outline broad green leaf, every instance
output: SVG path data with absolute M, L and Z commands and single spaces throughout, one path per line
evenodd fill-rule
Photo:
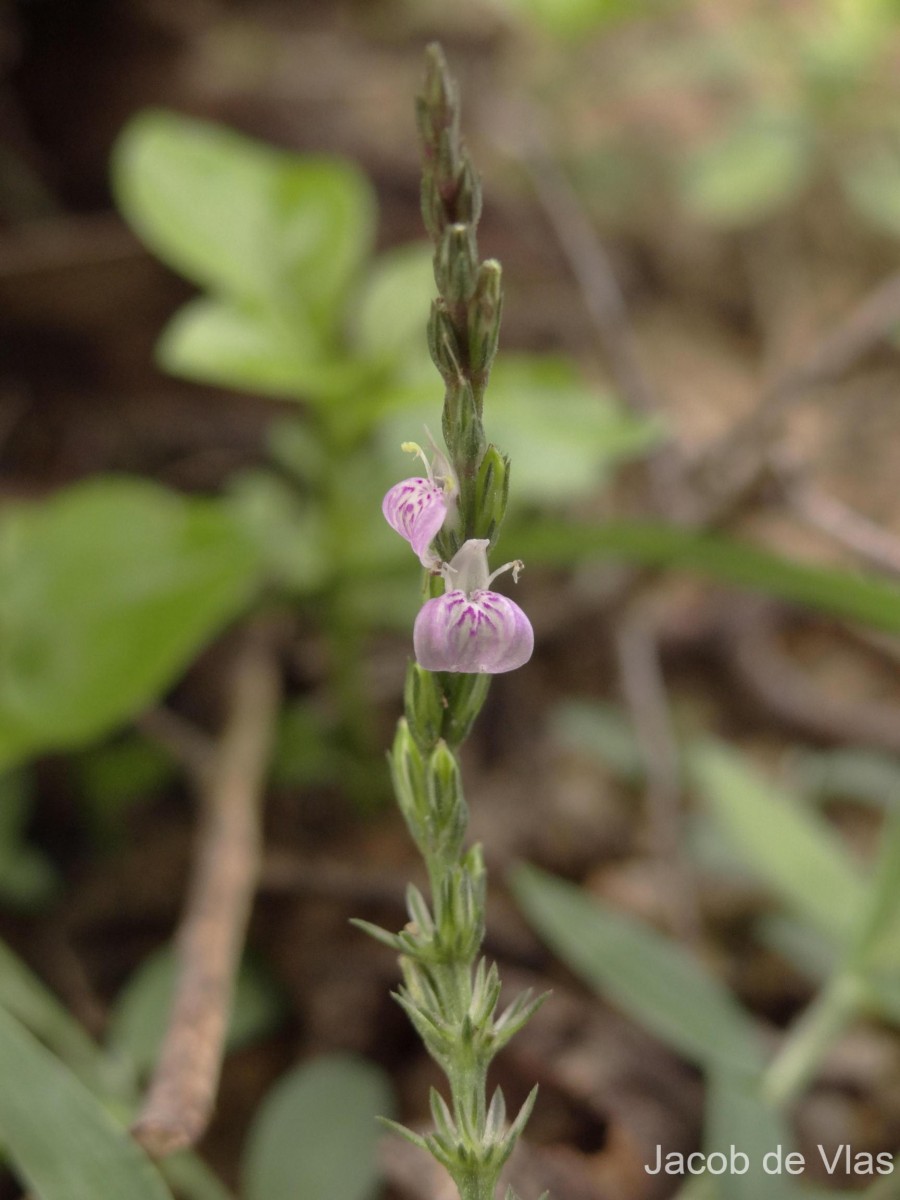
M 762 1100 L 758 1079 L 731 1072 L 715 1069 L 707 1080 L 706 1115 L 704 1126 L 704 1149 L 707 1154 L 724 1153 L 728 1165 L 724 1173 L 718 1173 L 719 1159 L 712 1162 L 717 1171 L 712 1194 L 716 1200 L 759 1200 L 762 1195 L 768 1200 L 807 1200 L 807 1191 L 800 1186 L 805 1172 L 797 1158 L 791 1160 L 792 1169 L 801 1169 L 797 1178 L 786 1169 L 787 1156 L 795 1151 L 792 1134 L 785 1120 Z M 733 1161 L 730 1156 L 732 1147 L 736 1153 Z
M 124 1130 L 118 1126 L 103 1106 L 57 1058 L 44 1048 L 10 1012 L 0 1006 L 0 1144 L 21 1181 L 44 1200 L 173 1200 L 159 1173 Z
M 389 1083 L 381 1069 L 352 1056 L 335 1054 L 316 1059 L 292 1070 L 281 1079 L 264 1100 L 248 1133 L 242 1165 L 242 1199 L 247 1200 L 364 1200 L 375 1194 L 379 1179 L 375 1153 L 380 1130 L 377 1117 L 391 1115 L 393 1104 Z
M 352 332 L 355 348 L 362 356 L 376 360 L 396 358 L 415 348 L 426 346 L 426 329 L 431 302 L 436 292 L 430 244 L 414 243 L 386 252 L 377 259 L 364 283 Z
M 504 355 L 492 369 L 488 402 L 490 409 L 490 437 L 513 462 L 514 493 L 520 503 L 560 503 L 583 495 L 605 482 L 613 465 L 641 456 L 661 440 L 663 429 L 658 422 L 632 416 L 607 396 L 584 384 L 570 361 L 550 355 Z
M 614 522 L 593 526 L 547 519 L 516 526 L 516 551 L 526 562 L 568 566 L 603 559 L 615 559 L 650 567 L 686 571 L 818 609 L 830 615 L 892 632 L 900 632 L 900 587 L 876 577 L 838 569 L 801 564 L 724 535 L 700 533 L 672 525 L 650 522 Z
M 688 755 L 688 771 L 704 800 L 744 860 L 794 910 L 806 918 L 823 933 L 846 944 L 860 912 L 863 899 L 863 883 L 829 824 L 815 811 L 802 808 L 796 800 L 756 774 L 737 753 L 719 744 L 705 743 L 692 747 Z
M 152 702 L 184 669 L 201 646 L 247 605 L 259 580 L 257 551 L 219 502 L 184 499 L 146 482 L 99 478 L 65 489 L 44 502 L 10 505 L 0 516 L 0 631 L 0 768 L 39 751 L 78 746 L 107 732 Z
M 374 200 L 367 181 L 351 164 L 337 160 L 295 155 L 259 143 L 227 129 L 168 112 L 148 111 L 135 118 L 121 135 L 113 156 L 113 184 L 122 213 L 146 244 L 176 271 L 214 292 L 268 306 L 287 314 L 307 313 L 324 329 L 332 324 L 349 283 L 370 250 L 374 221 Z
M 864 152 L 857 152 L 841 173 L 841 179 L 846 195 L 859 215 L 878 230 L 895 237 L 900 237 L 900 142 L 887 142 L 872 147 Z
M 166 1029 L 177 970 L 177 962 L 173 947 L 165 946 L 142 962 L 118 996 L 112 1013 L 109 1032 L 109 1044 L 114 1051 L 125 1056 L 138 1075 L 148 1073 L 156 1063 L 159 1047 Z M 282 998 L 274 984 L 259 967 L 248 961 L 243 963 L 238 974 L 227 1036 L 228 1049 L 235 1049 L 269 1032 L 277 1026 L 283 1014 Z
M 700 216 L 715 223 L 730 226 L 749 225 L 763 219 L 792 200 L 804 183 L 810 164 L 810 147 L 803 124 L 782 117 L 755 113 L 743 119 L 721 137 L 697 152 L 684 163 L 682 174 L 683 195 L 688 206 Z
M 164 370 L 187 379 L 281 398 L 317 401 L 340 399 L 366 381 L 370 369 L 366 364 L 338 353 L 300 318 L 288 325 L 271 311 L 222 300 L 199 298 L 182 307 L 167 325 L 157 345 L 157 359 Z
M 169 323 L 158 342 L 156 352 L 160 365 L 168 372 L 196 381 L 277 396 L 302 397 L 308 378 L 321 369 L 313 360 L 318 353 L 316 346 L 305 356 L 302 347 L 312 339 L 303 338 L 296 327 L 292 330 L 263 308 L 254 309 L 229 301 L 201 298 L 184 305 Z
M 673 940 L 582 892 L 579 888 L 527 865 L 512 872 L 512 889 L 528 920 L 556 954 L 604 998 L 612 1002 L 690 1060 L 703 1067 L 757 1072 L 765 1059 L 755 1025 L 720 982 Z

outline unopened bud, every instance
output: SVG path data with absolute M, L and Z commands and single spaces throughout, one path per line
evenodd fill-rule
M 509 486 L 509 459 L 500 453 L 492 443 L 487 448 L 479 466 L 475 487 L 474 518 L 475 536 L 494 541 L 506 511 Z
M 442 734 L 450 746 L 458 746 L 466 739 L 487 697 L 491 676 L 486 673 L 458 673 L 447 680 L 447 706 Z
M 402 719 L 398 723 L 397 731 L 389 760 L 392 778 L 398 803 L 412 837 L 420 849 L 427 843 L 428 833 L 425 770 L 421 754 L 410 732 L 406 720 Z
M 467 305 L 475 290 L 478 272 L 478 254 L 474 230 L 470 225 L 458 223 L 448 227 L 444 232 L 434 258 L 434 271 L 437 288 L 451 309 L 457 305 Z
M 475 290 L 468 307 L 469 360 L 473 373 L 482 374 L 486 378 L 496 353 L 499 340 L 503 297 L 502 292 L 502 274 L 500 264 L 494 260 L 486 260 L 478 269 Z
M 445 702 L 438 678 L 434 673 L 425 670 L 415 662 L 408 667 L 404 695 L 406 719 L 411 733 L 419 747 L 429 750 L 440 739 L 445 712 Z

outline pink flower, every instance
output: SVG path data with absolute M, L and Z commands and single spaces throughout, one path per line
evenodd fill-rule
M 384 497 L 382 508 L 383 514 L 390 526 L 409 542 L 425 568 L 434 569 L 440 561 L 430 549 L 431 543 L 448 518 L 456 492 L 455 477 L 445 458 L 435 449 L 434 464 L 442 473 L 437 479 L 422 449 L 415 443 L 404 443 L 403 449 L 418 454 L 426 464 L 427 478 L 417 477 L 406 479 L 393 486 Z
M 414 644 L 417 661 L 425 670 L 470 673 L 503 673 L 523 665 L 532 655 L 534 640 L 531 624 L 521 608 L 507 597 L 489 590 L 489 584 L 503 571 L 511 568 L 515 580 L 522 567 L 521 562 L 508 563 L 489 575 L 486 553 L 489 541 L 472 539 L 465 542 L 451 562 L 442 568 L 447 590 L 443 596 L 427 601 L 419 612 L 414 629 Z

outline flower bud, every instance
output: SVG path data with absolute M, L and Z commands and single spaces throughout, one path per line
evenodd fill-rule
M 474 512 L 474 533 L 477 538 L 486 538 L 493 543 L 505 513 L 508 499 L 509 481 L 509 459 L 503 455 L 491 443 L 483 455 L 476 478 Z
M 472 372 L 487 376 L 498 347 L 502 308 L 502 274 L 500 264 L 495 260 L 485 260 L 478 269 L 474 293 L 468 307 L 469 360 Z

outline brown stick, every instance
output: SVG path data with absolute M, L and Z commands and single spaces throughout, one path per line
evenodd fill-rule
M 871 520 L 809 482 L 789 483 L 786 490 L 786 500 L 791 509 L 810 525 L 822 531 L 870 565 L 893 574 L 900 574 L 900 540 Z
M 251 631 L 235 663 L 229 712 L 211 764 L 200 787 L 202 810 L 194 872 L 177 940 L 179 971 L 167 1032 L 145 1102 L 131 1132 L 152 1157 L 161 1157 L 195 1144 L 206 1129 L 214 1107 L 233 988 L 259 870 L 261 839 L 259 809 L 280 691 L 276 661 L 270 638 L 262 631 Z

